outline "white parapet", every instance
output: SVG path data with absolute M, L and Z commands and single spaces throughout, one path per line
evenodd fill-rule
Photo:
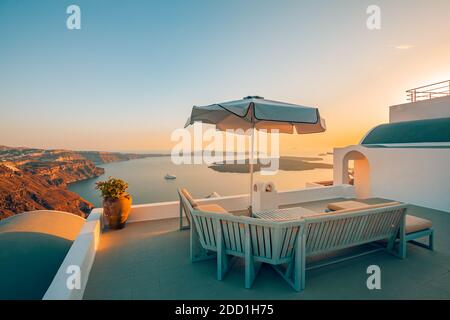
M 343 198 L 350 198 L 355 196 L 353 186 L 342 184 L 344 185 L 323 186 L 311 187 L 299 189 L 283 191 L 278 192 L 278 199 L 279 205 L 285 205 L 311 201 L 315 201 L 342 197 Z M 128 223 L 179 217 L 179 201 L 166 202 L 146 204 L 136 205 L 132 206 L 130 214 L 128 219 Z M 241 210 L 249 207 L 249 198 L 248 194 L 243 194 L 239 195 L 227 196 L 214 198 L 196 199 L 199 205 L 212 204 L 217 204 L 229 211 Z M 102 208 L 95 208 L 91 214 L 101 214 Z
M 442 118 L 450 117 L 450 95 L 445 97 L 435 98 L 433 99 L 420 101 L 398 105 L 391 106 L 389 110 L 389 121 L 390 123 L 406 121 L 419 120 L 429 119 Z
M 43 300 L 81 300 L 87 283 L 91 267 L 92 267 L 101 232 L 101 214 L 95 213 L 89 216 L 66 256 L 51 284 L 44 295 Z

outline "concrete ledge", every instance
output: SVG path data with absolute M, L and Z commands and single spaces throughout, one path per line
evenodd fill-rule
M 278 201 L 279 205 L 284 205 L 293 204 L 301 202 L 315 201 L 336 198 L 351 198 L 355 196 L 354 189 L 352 185 L 343 185 L 325 186 L 319 186 L 278 192 Z M 130 214 L 128 219 L 128 223 L 156 220 L 179 217 L 179 201 L 166 202 L 136 205 L 132 206 Z M 243 194 L 239 195 L 227 196 L 217 198 L 195 199 L 200 205 L 213 204 L 217 204 L 229 211 L 235 211 L 245 209 L 249 204 L 249 198 L 248 194 Z M 103 208 L 95 208 L 91 214 L 101 215 Z
M 446 96 L 444 97 L 434 98 L 432 99 L 406 103 L 398 105 L 390 106 L 389 111 L 389 121 L 390 123 L 414 120 L 429 119 L 450 117 L 450 96 Z
M 101 215 L 93 215 L 90 221 L 86 221 L 79 234 L 75 240 L 65 258 L 43 298 L 43 300 L 81 300 L 83 296 L 91 268 L 93 264 L 100 236 L 101 228 Z M 77 283 L 70 281 L 79 275 L 79 288 L 70 289 L 69 284 Z

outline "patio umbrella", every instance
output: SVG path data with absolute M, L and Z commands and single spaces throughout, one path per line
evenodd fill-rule
M 253 169 L 254 135 L 255 130 L 268 130 L 276 129 L 281 133 L 293 134 L 294 130 L 299 134 L 317 133 L 326 131 L 325 122 L 321 117 L 317 108 L 303 106 L 282 102 L 267 100 L 262 97 L 256 96 L 249 96 L 239 100 L 221 103 L 217 103 L 205 106 L 194 106 L 185 127 L 189 126 L 195 122 L 201 122 L 215 125 L 218 130 L 225 131 L 231 129 L 241 129 L 246 130 L 251 129 L 251 148 L 249 161 L 250 165 L 250 207 L 252 203 Z

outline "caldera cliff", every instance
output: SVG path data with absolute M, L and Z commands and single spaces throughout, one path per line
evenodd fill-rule
M 26 171 L 12 169 L 8 166 L 0 165 L 0 219 L 22 212 L 37 210 L 56 210 L 68 212 L 84 217 L 93 209 L 92 204 L 85 200 L 75 193 L 68 190 L 61 182 L 61 178 L 57 177 L 53 173 L 53 178 L 42 176 Z
M 97 164 L 156 156 L 166 156 L 162 154 L 132 154 L 108 152 L 90 151 L 49 150 L 30 148 L 0 146 L 0 219 L 26 211 L 39 210 L 60 210 L 85 217 L 92 210 L 93 205 L 75 193 L 68 190 L 67 185 L 74 182 L 99 176 L 104 173 L 104 169 L 96 166 Z

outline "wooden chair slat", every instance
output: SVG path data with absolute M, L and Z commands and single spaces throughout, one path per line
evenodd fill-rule
M 214 247 L 215 245 L 216 247 L 215 234 L 215 229 L 211 218 L 205 218 L 208 227 L 208 231 L 210 239 L 210 245 Z
M 267 258 L 271 259 L 272 257 L 272 247 L 271 236 L 270 232 L 271 228 L 267 227 L 264 227 L 263 229 L 264 237 L 264 241 L 265 249 L 266 253 L 265 253 Z
M 281 257 L 285 257 L 287 253 L 288 248 L 290 239 L 291 239 L 292 229 L 293 228 L 287 228 L 285 236 L 283 241 L 283 245 L 282 250 Z
M 229 222 L 227 221 L 222 221 L 223 231 L 224 242 L 227 249 L 230 249 L 231 247 L 229 236 L 229 232 L 228 227 Z
M 246 250 L 245 249 L 245 224 L 241 223 L 239 223 L 239 230 L 240 234 L 241 244 L 242 251 Z
M 240 238 L 239 224 L 235 222 L 233 224 L 234 231 L 235 243 L 236 247 L 236 251 L 241 252 L 243 252 L 242 245 L 241 236 Z
M 205 241 L 207 245 L 210 245 L 211 243 L 209 236 L 209 232 L 205 217 L 199 217 L 202 225 L 203 234 Z
M 256 255 L 260 255 L 260 252 L 258 243 L 257 230 L 256 231 L 257 226 L 255 225 L 250 225 L 250 229 L 251 241 L 253 252 Z
M 261 226 L 257 226 L 257 236 L 258 240 L 259 252 L 261 256 L 266 257 L 266 254 L 264 242 L 263 227 Z
M 292 230 L 291 233 L 290 239 L 288 243 L 288 246 L 285 257 L 290 257 L 292 254 L 295 246 L 295 242 L 297 238 L 299 228 L 297 227 L 291 227 Z
M 236 245 L 234 231 L 234 227 L 233 222 L 231 222 L 228 224 L 229 228 L 229 232 L 230 246 L 231 250 L 237 251 L 236 250 Z

